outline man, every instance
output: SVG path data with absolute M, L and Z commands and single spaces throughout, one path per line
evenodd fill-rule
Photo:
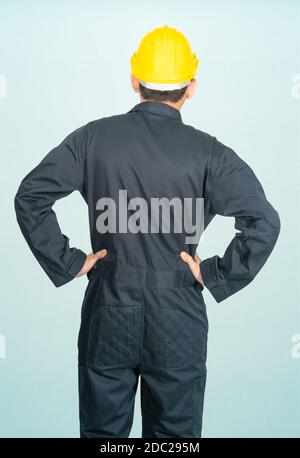
M 131 59 L 131 84 L 141 101 L 127 113 L 90 122 L 69 135 L 43 159 L 39 165 L 23 179 L 15 199 L 16 214 L 22 231 L 33 253 L 54 284 L 59 287 L 76 277 L 87 274 L 89 281 L 83 302 L 81 327 L 78 340 L 79 356 L 80 437 L 128 437 L 132 424 L 135 396 L 138 380 L 141 375 L 141 404 L 143 423 L 143 437 L 200 437 L 206 376 L 207 318 L 202 293 L 204 284 L 217 302 L 221 302 L 251 282 L 271 253 L 279 233 L 280 225 L 278 214 L 267 200 L 262 187 L 250 167 L 231 149 L 222 144 L 214 137 L 183 123 L 180 111 L 185 101 L 191 98 L 196 88 L 195 77 L 198 61 L 186 38 L 174 29 L 164 26 L 148 33 Z M 92 252 L 88 256 L 79 249 L 70 248 L 68 238 L 62 234 L 52 207 L 55 201 L 69 194 L 77 189 L 88 204 Z M 199 237 L 189 238 L 193 227 L 197 231 L 201 223 L 196 214 L 197 225 L 192 226 L 193 213 L 181 205 L 192 201 L 190 208 L 199 209 L 204 198 L 204 229 L 216 214 L 234 217 L 237 232 L 222 258 L 214 256 L 201 262 L 196 253 Z M 179 229 L 183 218 L 187 224 Z

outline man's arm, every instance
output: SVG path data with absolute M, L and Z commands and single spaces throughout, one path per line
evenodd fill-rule
M 266 198 L 263 188 L 250 167 L 230 148 L 215 140 L 214 146 L 209 160 L 204 192 L 206 221 L 210 221 L 214 215 L 218 214 L 235 218 L 235 227 L 238 231 L 226 250 L 223 257 L 216 256 L 203 260 L 199 265 L 186 253 L 182 254 L 183 259 L 189 264 L 197 280 L 208 288 L 217 302 L 221 302 L 250 283 L 262 267 L 271 253 L 279 234 L 280 228 L 280 220 L 278 214 Z
M 204 197 L 207 202 L 209 213 L 235 217 L 235 227 L 238 231 L 226 250 L 222 258 L 216 256 L 204 260 L 201 264 L 201 274 L 205 285 L 210 291 L 216 301 L 220 302 L 241 289 L 251 282 L 262 267 L 271 253 L 279 234 L 280 228 L 280 221 L 278 213 L 267 200 L 262 186 L 249 166 L 231 149 L 219 142 L 215 141 L 207 176 Z
M 52 208 L 57 200 L 66 196 L 75 190 L 82 192 L 84 184 L 84 170 L 85 158 L 84 145 L 85 125 L 69 135 L 42 160 L 22 181 L 15 197 L 15 210 L 20 228 L 32 252 L 55 286 L 61 286 L 74 278 L 82 268 L 86 259 L 86 254 L 79 249 L 70 247 L 68 237 L 62 234 L 55 213 Z

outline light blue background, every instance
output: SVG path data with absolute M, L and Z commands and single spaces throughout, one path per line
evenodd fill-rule
M 21 178 L 71 131 L 91 120 L 127 111 L 139 101 L 129 86 L 129 59 L 144 34 L 155 27 L 167 24 L 186 34 L 200 60 L 197 95 L 182 110 L 183 121 L 212 134 L 231 147 L 252 166 L 262 183 L 269 199 L 281 214 L 282 230 L 277 246 L 263 270 L 249 287 L 219 305 L 206 291 L 205 295 L 210 323 L 208 374 L 203 433 L 203 437 L 300 437 L 300 360 L 296 350 L 292 356 L 292 336 L 300 333 L 299 298 L 299 193 L 300 99 L 292 85 L 292 77 L 300 73 L 299 50 L 299 1 L 147 1 L 0 1 L 0 72 L 6 79 L 6 96 L 0 98 L 1 204 L 1 290 L 0 333 L 6 338 L 6 359 L 0 359 L 0 437 L 78 437 L 76 344 L 81 305 L 86 279 L 77 279 L 58 290 L 52 285 L 31 254 L 15 221 L 13 198 Z M 87 209 L 79 194 L 74 194 L 55 206 L 64 233 L 68 234 L 73 245 L 90 252 Z M 199 248 L 201 258 L 222 253 L 233 234 L 233 221 L 216 217 Z M 137 397 L 133 437 L 140 436 L 139 396 Z

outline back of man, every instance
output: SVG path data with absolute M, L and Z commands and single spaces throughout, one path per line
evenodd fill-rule
M 86 127 L 87 144 L 86 159 L 87 192 L 94 252 L 109 246 L 108 255 L 132 266 L 161 270 L 175 269 L 184 264 L 180 257 L 180 252 L 186 248 L 186 238 L 195 235 L 188 247 L 189 252 L 194 254 L 200 237 L 200 228 L 189 226 L 187 221 L 189 206 L 195 205 L 196 199 L 202 199 L 207 161 L 214 144 L 214 138 L 183 123 L 180 111 L 164 103 L 147 101 L 138 104 L 126 114 L 103 119 L 93 122 Z M 199 213 L 197 222 L 203 221 Z M 201 202 L 197 204 L 200 212 Z
M 83 186 L 89 207 L 91 236 L 94 253 L 104 248 L 108 251 L 106 257 L 98 262 L 88 274 L 90 281 L 83 310 L 83 318 L 79 341 L 81 412 L 81 433 L 83 437 L 127 436 L 130 430 L 134 397 L 138 375 L 142 374 L 143 437 L 187 437 L 200 434 L 205 376 L 207 318 L 200 286 L 179 254 L 185 249 L 194 256 L 199 237 L 186 231 L 183 219 L 192 216 L 184 208 L 188 199 L 194 205 L 197 198 L 202 201 L 206 164 L 215 139 L 183 123 L 179 110 L 161 102 L 140 102 L 126 114 L 102 119 L 91 123 L 82 130 L 82 142 L 85 146 L 86 182 Z M 96 398 L 86 391 L 89 386 L 99 386 Z M 185 238 L 194 235 L 193 243 L 187 244 Z M 110 402 L 114 392 L 118 399 Z M 173 424 L 174 414 L 177 418 L 177 425 Z
M 277 239 L 280 226 L 278 214 L 267 200 L 262 186 L 249 166 L 232 150 L 213 137 L 185 124 L 181 118 L 180 107 L 194 92 L 197 61 L 181 33 L 165 27 L 150 32 L 132 59 L 132 85 L 142 100 L 127 113 L 93 121 L 76 130 L 48 154 L 39 165 L 23 179 L 15 199 L 16 212 L 21 229 L 32 251 L 54 284 L 59 287 L 77 276 L 87 274 L 89 280 L 82 308 L 82 319 L 78 342 L 79 354 L 80 437 L 128 437 L 132 424 L 135 395 L 138 381 L 141 376 L 141 402 L 143 425 L 143 437 L 200 437 L 206 376 L 206 358 L 208 323 L 202 291 L 206 286 L 217 302 L 222 301 L 251 282 L 266 261 Z M 80 192 L 88 204 L 92 252 L 88 257 L 81 249 L 70 248 L 68 238 L 62 234 L 52 207 L 56 201 L 75 190 Z M 195 254 L 201 233 L 216 214 L 234 217 L 237 232 L 222 258 L 215 256 L 202 261 Z M 185 49 L 182 73 L 172 80 L 163 74 L 159 80 L 140 69 L 152 45 L 168 75 L 171 52 L 168 47 L 177 47 Z

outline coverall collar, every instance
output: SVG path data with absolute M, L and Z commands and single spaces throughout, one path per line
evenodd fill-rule
M 134 106 L 129 112 L 136 111 L 146 111 L 158 114 L 164 116 L 166 116 L 177 119 L 181 121 L 182 120 L 180 111 L 170 106 L 165 103 L 161 102 L 148 101 L 144 101 Z

